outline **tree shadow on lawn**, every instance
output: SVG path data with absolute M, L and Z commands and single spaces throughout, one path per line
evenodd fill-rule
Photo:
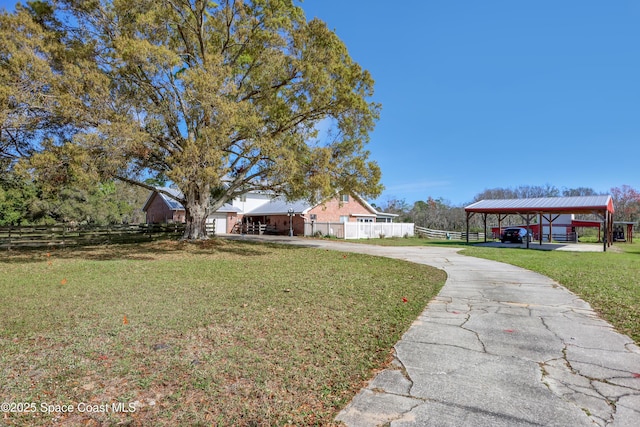
M 190 254 L 197 255 L 205 255 L 217 252 L 227 253 L 242 256 L 262 256 L 266 254 L 264 248 L 269 247 L 284 248 L 284 245 L 263 244 L 256 242 L 246 242 L 230 243 L 222 239 L 215 238 L 205 241 L 191 242 L 171 240 L 161 240 L 152 242 L 121 244 L 108 244 L 88 246 L 59 247 L 20 248 L 4 252 L 0 257 L 0 263 L 11 264 L 20 264 L 44 262 L 53 257 L 57 259 L 73 259 L 103 261 L 124 260 L 151 261 L 158 260 L 168 256 L 178 256 Z

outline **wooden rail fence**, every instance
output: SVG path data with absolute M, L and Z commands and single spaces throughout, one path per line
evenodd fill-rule
M 184 232 L 185 224 L 143 224 L 99 226 L 79 226 L 65 225 L 43 226 L 22 226 L 0 227 L 0 249 L 9 249 L 27 247 L 72 246 L 112 243 L 124 243 L 146 241 L 162 238 L 180 237 Z
M 462 232 L 439 230 L 430 229 L 423 227 L 415 226 L 415 234 L 421 237 L 432 239 L 447 240 L 462 240 L 466 241 L 466 233 Z M 469 240 L 474 241 L 485 240 L 485 232 L 469 232 Z M 490 236 L 487 237 L 491 238 Z

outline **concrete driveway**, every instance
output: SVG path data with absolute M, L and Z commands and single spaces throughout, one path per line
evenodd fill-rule
M 273 241 L 402 259 L 443 269 L 448 275 L 445 286 L 395 346 L 395 358 L 391 366 L 375 376 L 336 418 L 349 426 L 575 426 L 640 426 L 640 350 L 629 337 L 618 333 L 597 315 L 586 302 L 545 276 L 507 264 L 459 255 L 454 248 L 428 247 L 384 247 L 350 243 L 277 237 Z

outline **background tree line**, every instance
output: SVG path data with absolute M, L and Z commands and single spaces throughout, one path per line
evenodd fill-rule
M 420 200 L 415 202 L 411 205 L 403 199 L 391 198 L 378 207 L 383 211 L 398 214 L 398 222 L 412 222 L 419 226 L 438 230 L 461 231 L 466 230 L 466 215 L 464 210 L 465 206 L 481 200 L 498 199 L 511 199 L 545 197 L 557 197 L 590 196 L 602 194 L 590 188 L 585 187 L 571 188 L 559 188 L 549 184 L 542 186 L 534 186 L 502 187 L 486 189 L 475 196 L 472 201 L 464 205 L 453 205 L 447 200 L 441 197 L 436 199 L 429 197 L 425 201 Z M 640 214 L 640 192 L 628 185 L 611 188 L 610 193 L 613 199 L 615 211 L 614 220 L 636 222 Z M 479 216 L 473 216 L 469 226 L 476 231 L 480 230 L 484 227 Z M 524 221 L 516 215 L 511 215 L 503 222 L 505 225 L 520 224 Z

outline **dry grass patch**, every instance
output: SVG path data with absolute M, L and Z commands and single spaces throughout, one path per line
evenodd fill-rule
M 387 363 L 393 345 L 445 282 L 445 273 L 429 267 L 388 259 L 307 248 L 213 240 L 200 245 L 166 241 L 145 244 L 3 254 L 0 296 L 3 302 L 3 315 L 0 319 L 0 368 L 3 378 L 0 389 L 4 401 L 35 403 L 38 409 L 31 413 L 6 413 L 3 422 L 7 425 L 176 425 L 328 425 L 372 373 Z M 70 413 L 43 413 L 41 404 L 70 405 L 76 410 Z M 136 409 L 128 413 L 112 409 Z M 79 403 L 88 405 L 79 413 Z

